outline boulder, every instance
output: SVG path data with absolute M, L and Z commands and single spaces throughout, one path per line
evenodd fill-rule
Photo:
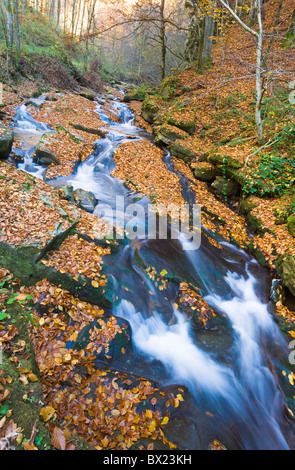
M 277 261 L 276 266 L 278 273 L 281 277 L 283 285 L 289 289 L 291 293 L 295 296 L 295 256 L 289 253 L 289 249 L 286 252 L 281 255 L 280 256 Z
M 169 149 L 172 155 L 183 160 L 187 163 L 193 160 L 196 156 L 191 150 L 183 145 L 176 141 L 169 147 Z
M 75 128 L 75 129 L 83 131 L 91 134 L 101 136 L 99 137 L 105 138 L 107 134 L 107 132 L 105 131 L 103 131 L 97 128 L 91 128 L 84 126 L 80 124 L 70 122 L 72 123 L 69 124 Z
M 78 335 L 77 340 L 71 344 L 68 344 L 68 347 L 79 350 L 86 349 L 90 341 L 94 341 L 101 344 L 98 350 L 95 351 L 96 360 L 105 364 L 110 364 L 120 359 L 124 355 L 132 351 L 131 328 L 128 322 L 122 318 L 105 315 L 99 319 L 91 322 L 82 329 Z M 104 334 L 103 329 L 110 321 L 114 326 L 114 320 L 118 328 L 118 330 L 112 339 L 106 344 L 104 340 Z M 93 339 L 93 332 L 96 332 L 96 337 Z M 100 339 L 100 332 L 102 332 L 102 335 Z
M 294 238 L 295 236 L 295 214 L 293 214 L 289 216 L 287 220 L 287 226 L 290 233 Z
M 79 207 L 86 211 L 91 213 L 94 211 L 95 207 L 97 204 L 97 200 L 92 192 L 83 190 L 84 189 L 78 189 L 73 192 L 73 196 L 75 201 L 78 206 Z
M 236 181 L 232 181 L 220 176 L 218 176 L 212 184 L 211 186 L 221 195 L 226 196 L 233 196 L 237 195 L 238 191 L 238 184 Z
M 81 96 L 91 101 L 94 101 L 95 99 L 95 94 L 93 92 L 86 90 L 84 90 L 79 93 L 80 95 Z
M 198 165 L 194 167 L 194 176 L 198 179 L 205 182 L 212 182 L 215 180 L 219 173 L 219 171 L 215 166 L 208 163 L 198 163 Z
M 151 124 L 154 122 L 157 115 L 160 110 L 160 108 L 157 104 L 155 100 L 153 100 L 150 96 L 143 101 L 141 111 L 141 115 L 145 120 Z
M 169 146 L 173 144 L 176 140 L 185 139 L 188 135 L 183 131 L 173 126 L 169 125 L 164 125 L 154 129 L 156 135 L 155 140 L 158 143 L 162 143 Z
M 196 123 L 194 119 L 190 120 L 192 121 L 188 121 L 182 120 L 184 121 L 174 119 L 174 118 L 171 117 L 167 119 L 168 124 L 172 125 L 181 129 L 188 133 L 188 134 L 193 135 L 195 131 L 196 125 Z
M 0 124 L 0 159 L 7 159 L 11 151 L 14 135 L 13 131 L 7 128 L 4 124 Z
M 38 144 L 36 147 L 35 152 L 33 159 L 34 162 L 38 164 L 45 165 L 50 165 L 52 164 L 57 165 L 61 165 L 61 163 L 57 156 L 50 151 L 49 148 L 49 144 L 47 140 L 46 139 L 47 135 L 43 135 Z

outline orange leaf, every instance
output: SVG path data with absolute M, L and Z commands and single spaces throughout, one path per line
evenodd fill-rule
M 52 433 L 51 438 L 51 442 L 54 447 L 60 450 L 65 450 L 66 448 L 66 439 L 64 433 L 60 428 L 56 427 L 55 427 Z

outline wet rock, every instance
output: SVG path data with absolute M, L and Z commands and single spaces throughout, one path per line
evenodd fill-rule
M 69 124 L 75 128 L 75 129 L 83 131 L 91 134 L 101 136 L 99 137 L 105 138 L 107 134 L 108 133 L 97 128 L 91 128 L 84 126 L 80 124 L 70 122 L 72 123 Z
M 0 159 L 7 159 L 11 151 L 14 135 L 13 131 L 7 128 L 4 124 L 0 124 Z
M 83 190 L 84 189 L 78 189 L 74 191 L 73 192 L 73 196 L 74 200 L 78 206 L 79 207 L 86 211 L 92 214 L 98 201 L 97 200 L 92 192 Z
M 48 142 L 46 139 L 46 135 L 44 135 L 39 142 L 35 150 L 35 153 L 33 159 L 35 163 L 43 165 L 50 165 L 52 164 L 57 165 L 61 165 L 61 163 L 57 156 L 50 151 L 48 147 Z
M 295 257 L 290 254 L 289 255 L 289 250 L 288 250 L 280 256 L 277 261 L 276 266 L 278 272 L 282 279 L 283 285 L 288 288 L 293 295 L 295 295 Z
M 284 294 L 284 290 L 282 285 L 282 281 L 279 279 L 273 279 L 272 281 L 271 288 L 270 297 L 275 303 L 279 301 L 282 297 Z
M 100 320 L 95 320 L 84 327 L 78 336 L 76 341 L 71 345 L 67 345 L 73 349 L 77 349 L 81 350 L 86 348 L 90 341 L 96 342 L 97 337 L 98 338 L 97 343 L 101 345 L 94 352 L 97 361 L 106 364 L 111 364 L 119 359 L 126 354 L 132 351 L 131 328 L 128 322 L 123 318 L 105 315 Z M 103 339 L 104 335 L 103 331 L 104 325 L 108 325 L 110 322 L 113 328 L 118 325 L 118 330 L 111 341 L 106 344 Z M 100 340 L 99 336 L 102 330 L 102 336 Z M 94 335 L 93 332 L 97 332 Z
M 72 203 L 74 203 L 74 193 L 73 186 L 69 185 L 64 185 L 62 186 L 57 186 L 55 187 L 58 193 L 59 197 L 68 201 Z

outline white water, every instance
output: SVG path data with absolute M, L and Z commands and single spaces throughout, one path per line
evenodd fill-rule
M 37 121 L 31 116 L 27 110 L 26 105 L 23 104 L 19 106 L 15 115 L 13 128 L 15 137 L 15 139 L 22 143 L 23 159 L 23 163 L 18 164 L 18 168 L 41 179 L 43 179 L 46 169 L 40 165 L 35 164 L 33 161 L 33 154 L 35 149 L 43 134 L 52 132 L 52 129 L 44 123 L 41 123 Z

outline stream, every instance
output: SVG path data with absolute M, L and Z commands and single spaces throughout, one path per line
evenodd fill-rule
M 195 423 L 195 432 L 184 442 L 179 438 L 179 448 L 202 449 L 208 444 L 206 439 L 215 436 L 228 447 L 234 449 L 290 449 L 293 445 L 294 430 L 292 421 L 286 417 L 283 394 L 269 365 L 270 361 L 277 368 L 287 365 L 288 345 L 270 311 L 269 299 L 271 284 L 269 273 L 247 252 L 219 237 L 222 251 L 209 243 L 203 226 L 201 244 L 192 249 L 191 243 L 182 234 L 176 239 L 158 239 L 136 238 L 123 243 L 119 251 L 105 260 L 108 271 L 112 277 L 116 302 L 113 308 L 113 315 L 126 319 L 131 326 L 134 352 L 115 366 L 156 381 L 162 385 L 178 384 L 187 388 L 191 396 L 190 414 Z M 116 198 L 120 198 L 126 206 L 136 202 L 146 210 L 151 201 L 148 197 L 131 191 L 124 186 L 123 182 L 111 176 L 114 166 L 113 153 L 119 144 L 142 139 L 153 141 L 153 136 L 134 125 L 134 116 L 125 104 L 115 99 L 109 103 L 120 118 L 121 123 L 113 122 L 101 112 L 101 105 L 97 102 L 97 112 L 105 124 L 106 137 L 98 140 L 93 154 L 85 161 L 80 164 L 72 175 L 47 182 L 52 185 L 68 185 L 92 192 L 99 202 L 93 214 L 101 217 L 101 208 L 104 203 L 115 209 Z M 158 290 L 147 274 L 144 265 L 152 265 L 159 272 L 164 268 L 179 278 L 187 281 L 198 287 L 203 297 L 214 311 L 219 320 L 213 328 L 196 330 L 180 306 L 176 307 L 177 286 L 171 282 L 166 290 Z M 14 123 L 16 138 L 27 143 L 22 149 L 24 160 L 18 167 L 40 178 L 44 177 L 46 169 L 33 163 L 32 157 L 35 146 L 43 133 L 52 131 L 49 127 L 36 121 L 30 116 L 26 106 L 18 107 Z M 183 196 L 190 204 L 195 201 L 186 179 L 182 176 L 181 182 Z M 169 152 L 165 150 L 164 161 L 170 171 L 175 171 Z

